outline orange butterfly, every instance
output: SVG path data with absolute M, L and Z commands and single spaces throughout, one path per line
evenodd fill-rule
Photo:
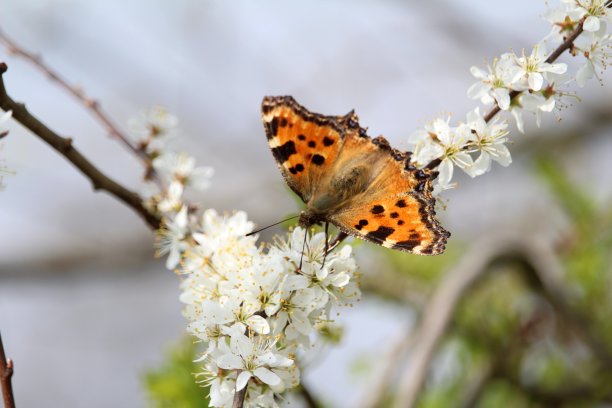
M 432 183 L 438 173 L 430 169 L 416 169 L 410 162 L 411 152 L 404 153 L 390 147 L 389 143 L 381 136 L 371 139 L 359 125 L 358 118 L 353 111 L 344 116 L 326 116 L 310 112 L 299 104 L 290 96 L 268 97 L 264 98 L 262 105 L 262 117 L 269 145 L 287 184 L 303 200 L 308 208 L 300 214 L 299 225 L 306 227 L 322 222 L 334 224 L 342 232 L 386 247 L 423 255 L 433 255 L 443 253 L 447 239 L 450 235 L 435 219 L 435 200 L 432 195 Z

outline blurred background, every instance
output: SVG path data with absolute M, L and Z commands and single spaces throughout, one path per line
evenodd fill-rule
M 356 308 L 341 311 L 338 321 L 346 327 L 339 345 L 319 350 L 304 370 L 304 383 L 322 406 L 333 407 L 386 406 L 392 397 L 415 390 L 417 406 L 609 406 L 612 402 L 612 338 L 610 285 L 612 170 L 612 95 L 609 72 L 604 73 L 604 87 L 595 80 L 576 92 L 583 99 L 560 111 L 561 121 L 549 116 L 538 130 L 530 117 L 523 136 L 513 128 L 511 149 L 514 163 L 474 180 L 459 175 L 459 188 L 444 194 L 447 209 L 438 213 L 443 225 L 453 233 L 446 255 L 423 259 L 357 242 L 357 254 L 363 275 L 364 298 Z M 160 104 L 179 117 L 182 134 L 173 144 L 216 170 L 212 188 L 196 199 L 219 210 L 244 209 L 258 225 L 267 225 L 299 208 L 281 178 L 266 142 L 258 108 L 264 95 L 292 95 L 310 110 L 336 116 L 354 108 L 371 136 L 382 134 L 397 148 L 407 149 L 406 136 L 439 113 L 452 112 L 458 121 L 477 104 L 465 95 L 474 80 L 468 69 L 509 50 L 528 48 L 549 32 L 549 24 L 540 18 L 545 2 L 465 0 L 405 1 L 164 1 L 6 0 L 1 3 L 0 29 L 26 49 L 43 55 L 45 62 L 102 104 L 102 108 L 122 127 L 142 109 Z M 183 339 L 185 324 L 178 299 L 178 279 L 153 258 L 152 233 L 132 211 L 104 193 L 93 193 L 89 183 L 71 165 L 14 121 L 0 155 L 17 175 L 6 178 L 7 188 L 0 193 L 0 327 L 7 354 L 15 360 L 14 388 L 18 407 L 188 406 L 207 392 L 192 387 L 191 347 Z M 76 146 L 105 172 L 133 189 L 141 189 L 142 167 L 76 101 L 27 62 L 0 49 L 0 59 L 10 66 L 4 78 L 9 94 L 55 131 L 73 138 Z M 437 332 L 426 325 L 426 321 L 441 322 Z M 302 399 L 295 395 L 293 405 L 301 407 Z M 265 239 L 280 231 L 271 229 Z

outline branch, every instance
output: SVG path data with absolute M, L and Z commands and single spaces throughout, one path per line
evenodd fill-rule
M 6 111 L 13 110 L 13 118 L 27 128 L 61 154 L 83 173 L 92 183 L 94 190 L 102 190 L 106 191 L 137 212 L 152 229 L 158 229 L 160 225 L 160 220 L 156 215 L 152 214 L 143 206 L 141 197 L 108 177 L 99 170 L 73 146 L 72 139 L 62 137 L 50 129 L 30 113 L 23 104 L 15 102 L 7 93 L 3 80 L 3 76 L 8 66 L 4 63 L 0 63 L 0 108 Z
M 247 384 L 239 391 L 235 392 L 233 401 L 232 408 L 243 408 L 244 402 L 245 401 L 248 384 L 248 381 Z M 239 375 L 241 371 L 239 371 L 238 374 Z
M 56 72 L 47 66 L 43 61 L 41 57 L 27 51 L 21 47 L 0 30 L 0 40 L 6 47 L 9 53 L 23 58 L 32 64 L 46 75 L 53 81 L 83 104 L 91 113 L 106 129 L 111 136 L 118 140 L 131 152 L 143 162 L 146 170 L 145 177 L 155 180 L 159 184 L 160 180 L 153 166 L 150 158 L 143 149 L 138 147 L 132 143 L 126 135 L 122 133 L 109 117 L 102 111 L 99 102 L 87 96 L 81 88 L 71 85 Z
M 4 408 L 15 408 L 14 396 L 13 395 L 11 380 L 13 373 L 13 363 L 11 359 L 6 358 L 3 344 L 1 334 L 0 335 L 0 384 L 2 392 L 4 403 Z
M 544 62 L 548 63 L 552 63 L 557 60 L 560 55 L 567 50 L 572 48 L 573 44 L 576 39 L 583 31 L 583 27 L 586 16 L 578 23 L 578 26 L 565 38 L 564 42 L 555 49 Z M 484 119 L 487 123 L 491 121 L 501 110 L 497 102 L 494 107 L 488 112 L 484 115 Z M 518 91 L 514 90 L 509 93 L 510 99 L 512 101 L 519 95 L 523 93 L 523 91 Z

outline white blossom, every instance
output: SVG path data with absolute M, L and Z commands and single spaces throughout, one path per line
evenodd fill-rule
M 511 162 L 511 156 L 509 151 L 505 144 L 507 142 L 508 126 L 505 121 L 496 119 L 487 124 L 477 108 L 467 114 L 468 125 L 475 136 L 473 143 L 474 148 L 481 153 L 475 161 L 473 171 L 475 176 L 481 175 L 489 171 L 492 160 L 496 161 L 503 166 L 508 166 Z
M 487 70 L 485 71 L 475 66 L 470 67 L 471 74 L 480 81 L 475 83 L 467 91 L 468 97 L 475 99 L 480 99 L 483 104 L 491 104 L 495 102 L 503 110 L 508 110 L 510 103 L 510 99 L 511 83 L 516 74 L 517 68 L 513 62 L 513 56 L 509 53 L 505 53 L 499 58 L 494 59 L 492 66 L 487 63 Z
M 178 265 L 182 253 L 185 249 L 187 245 L 185 241 L 188 229 L 187 226 L 188 220 L 187 207 L 183 206 L 175 216 L 169 220 L 166 218 L 164 222 L 164 226 L 158 231 L 156 243 L 158 247 L 158 255 L 162 256 L 168 253 L 168 257 L 166 261 L 166 266 L 168 269 L 172 269 Z
M 207 189 L 210 185 L 210 179 L 215 171 L 210 167 L 196 167 L 194 158 L 184 153 L 178 153 L 166 152 L 153 160 L 153 166 L 156 170 L 165 175 L 173 182 L 192 187 L 198 190 L 202 190 Z
M 164 108 L 165 107 L 157 106 L 152 108 L 143 110 L 139 113 L 138 117 L 128 120 L 128 126 L 131 132 L 136 138 L 141 148 L 148 154 L 156 155 L 159 150 L 163 149 L 167 140 L 175 137 L 178 132 L 178 119 Z
M 544 85 L 545 77 L 546 73 L 561 74 L 567 72 L 567 65 L 564 63 L 546 63 L 547 54 L 544 45 L 536 45 L 529 56 L 526 55 L 524 49 L 521 57 L 515 57 L 517 68 L 512 79 L 512 85 L 514 90 L 525 90 L 540 91 Z

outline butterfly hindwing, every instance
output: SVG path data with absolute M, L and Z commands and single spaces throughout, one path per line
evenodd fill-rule
M 449 233 L 443 229 L 435 219 L 435 213 L 432 203 L 414 193 L 410 192 L 405 194 L 384 197 L 363 205 L 354 207 L 331 217 L 330 220 L 342 231 L 349 234 L 386 247 L 423 255 L 435 255 L 443 252 Z
M 282 173 L 292 190 L 301 197 L 303 201 L 307 202 L 316 188 L 323 174 L 329 171 L 335 161 L 344 141 L 345 134 L 341 124 L 345 117 L 327 116 L 311 113 L 300 105 L 290 96 L 265 97 L 262 104 L 262 116 L 269 145 Z

